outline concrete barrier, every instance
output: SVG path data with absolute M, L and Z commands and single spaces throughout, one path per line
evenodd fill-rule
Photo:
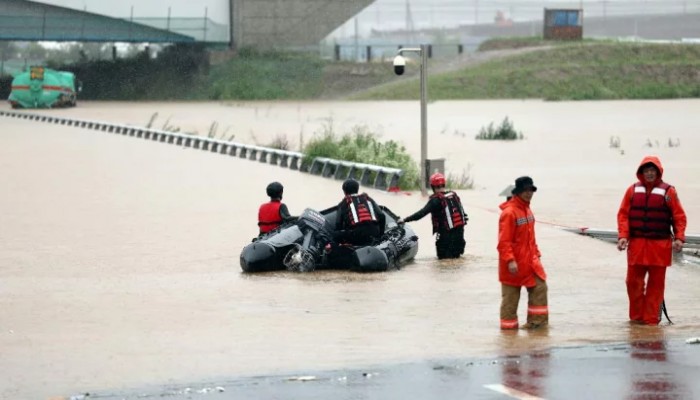
M 256 161 L 338 180 L 350 178 L 358 179 L 362 185 L 385 190 L 398 187 L 399 182 L 403 174 L 401 169 L 319 157 L 306 161 L 303 153 L 254 145 L 250 145 L 211 138 L 147 128 L 141 128 L 128 125 L 107 123 L 103 122 L 78 119 L 60 118 L 23 112 L 0 110 L 0 116 L 66 125 L 110 133 L 121 134 L 179 146 L 190 147 L 214 153 Z

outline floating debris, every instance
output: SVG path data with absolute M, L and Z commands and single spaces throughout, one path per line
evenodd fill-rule
M 297 377 L 293 377 L 286 379 L 289 381 L 310 381 L 317 380 L 317 377 L 315 376 L 301 376 Z

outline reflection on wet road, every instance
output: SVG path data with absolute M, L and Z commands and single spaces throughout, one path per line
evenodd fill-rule
M 666 338 L 662 327 L 632 327 L 628 330 L 629 341 L 590 346 L 574 346 L 546 349 L 518 355 L 488 358 L 444 359 L 409 363 L 382 365 L 367 365 L 362 368 L 324 371 L 302 370 L 296 374 L 239 378 L 234 380 L 209 381 L 163 387 L 148 386 L 135 391 L 104 392 L 100 395 L 107 399 L 131 399 L 157 397 L 187 398 L 199 394 L 209 394 L 218 399 L 260 398 L 351 399 L 375 399 L 398 398 L 425 399 L 516 399 L 521 400 L 554 399 L 693 399 L 700 395 L 700 382 L 695 378 L 700 371 L 700 346 L 690 348 L 682 341 Z M 503 341 L 517 340 L 517 335 L 507 334 Z

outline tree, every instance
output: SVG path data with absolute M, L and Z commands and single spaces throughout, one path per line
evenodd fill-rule
M 38 43 L 34 42 L 30 42 L 27 46 L 22 52 L 24 57 L 25 58 L 33 60 L 45 60 L 47 53 L 47 49 Z
M 17 57 L 18 50 L 16 45 L 12 42 L 4 41 L 0 41 L 0 76 L 5 75 L 5 61 L 9 60 L 13 58 Z

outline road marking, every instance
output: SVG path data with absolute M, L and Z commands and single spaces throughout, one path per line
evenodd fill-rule
M 489 385 L 484 385 L 485 388 L 498 392 L 517 399 L 522 400 L 543 400 L 545 399 L 535 396 L 529 394 L 500 384 L 491 384 Z

